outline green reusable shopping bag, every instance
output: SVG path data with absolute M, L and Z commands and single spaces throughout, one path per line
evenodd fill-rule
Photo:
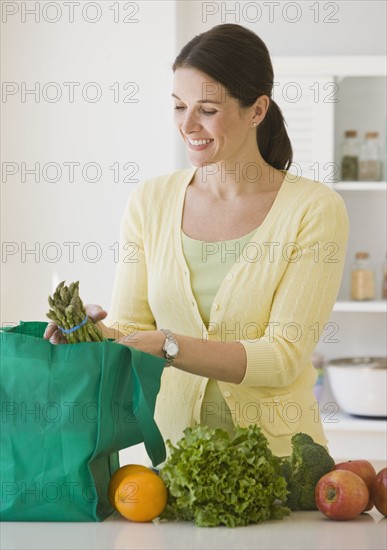
M 112 341 L 58 345 L 53 345 L 43 337 L 47 322 L 23 322 L 0 333 L 1 360 L 0 373 L 1 398 L 0 453 L 1 498 L 0 521 L 101 521 L 113 512 L 107 493 L 110 477 L 119 468 L 118 450 L 143 442 L 154 466 L 164 461 L 166 456 L 164 442 L 153 417 L 154 409 L 164 364 L 163 360 Z

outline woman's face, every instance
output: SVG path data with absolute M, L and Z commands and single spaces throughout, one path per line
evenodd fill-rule
M 256 133 L 252 126 L 253 119 L 259 121 L 258 118 L 254 118 L 255 108 L 242 109 L 237 100 L 227 95 L 224 87 L 206 75 L 192 68 L 180 68 L 175 70 L 174 77 L 174 89 L 172 95 L 175 101 L 174 120 L 177 127 L 187 148 L 190 161 L 194 166 L 201 166 L 208 163 L 226 162 L 231 165 L 246 157 L 246 154 L 257 154 Z

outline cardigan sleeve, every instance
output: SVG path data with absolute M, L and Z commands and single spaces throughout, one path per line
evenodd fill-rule
M 116 328 L 125 335 L 133 334 L 137 331 L 154 330 L 156 327 L 154 318 L 148 303 L 148 282 L 146 258 L 144 250 L 143 215 L 142 199 L 143 195 L 143 185 L 132 191 L 120 225 L 120 257 L 117 265 L 110 309 L 106 324 L 111 328 Z
M 274 293 L 269 322 L 261 339 L 252 340 L 239 340 L 245 349 L 247 358 L 246 373 L 239 386 L 255 386 L 284 387 L 292 383 L 310 360 L 311 355 L 321 337 L 327 337 L 328 332 L 324 332 L 332 311 L 339 290 L 343 272 L 349 231 L 349 220 L 344 201 L 336 191 L 326 194 L 315 201 L 303 216 L 298 232 L 297 239 L 282 277 Z

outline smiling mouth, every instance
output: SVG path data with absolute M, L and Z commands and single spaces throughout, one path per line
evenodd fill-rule
M 214 141 L 213 139 L 193 139 L 187 138 L 188 144 L 192 147 L 202 147 L 208 145 Z

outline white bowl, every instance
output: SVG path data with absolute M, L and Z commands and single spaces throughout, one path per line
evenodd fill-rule
M 334 396 L 338 404 L 344 412 L 355 415 L 377 417 L 387 417 L 387 357 L 353 357 L 351 358 L 341 358 L 329 361 L 326 367 L 331 388 Z

